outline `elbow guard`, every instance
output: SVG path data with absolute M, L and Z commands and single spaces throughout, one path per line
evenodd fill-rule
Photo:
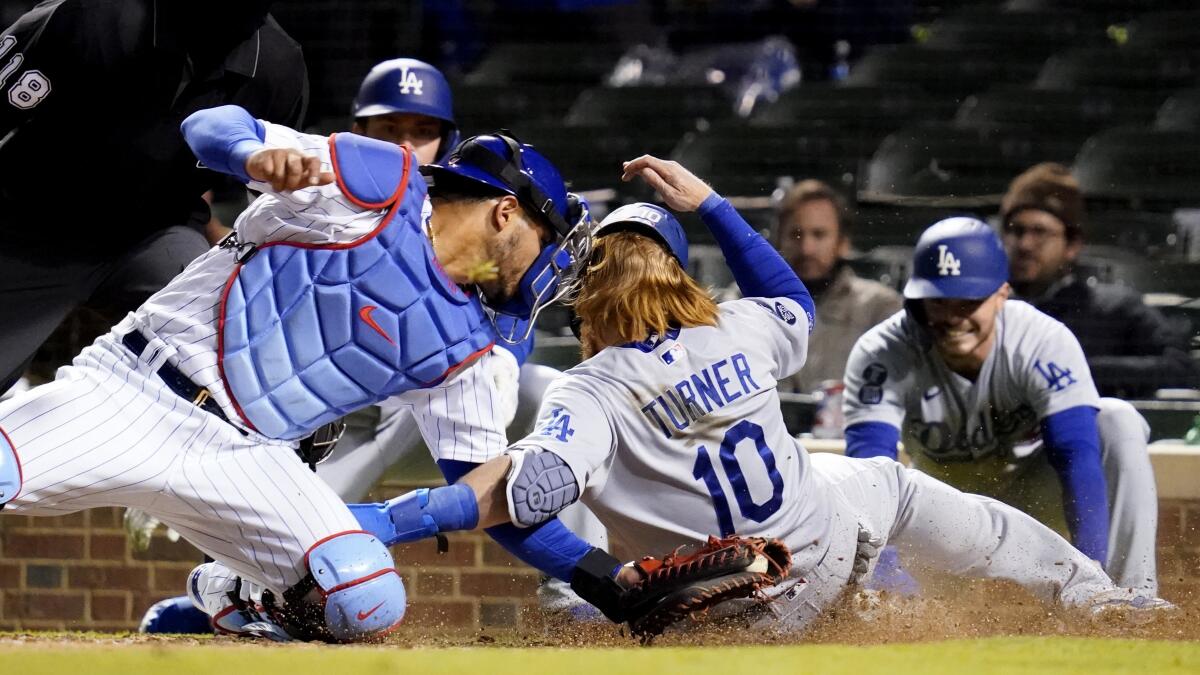
M 520 527 L 530 527 L 546 521 L 579 498 L 579 489 L 572 471 L 562 458 L 552 452 L 534 449 L 526 449 L 509 453 L 512 462 L 507 481 L 506 494 L 510 518 L 514 524 Z

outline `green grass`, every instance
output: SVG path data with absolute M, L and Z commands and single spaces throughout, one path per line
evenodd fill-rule
M 449 648 L 280 646 L 223 642 L 207 645 L 183 645 L 164 643 L 113 645 L 66 642 L 0 646 L 0 661 L 6 672 L 24 675 L 129 675 L 160 672 L 175 675 L 274 675 L 373 675 L 387 673 L 509 675 L 597 675 L 624 672 L 702 675 L 805 673 L 861 675 L 918 673 L 925 675 L 948 673 L 977 675 L 1047 673 L 1081 674 L 1134 673 L 1139 675 L 1200 674 L 1200 643 L 1076 638 L 995 638 L 991 639 L 859 647 L 835 645 L 760 647 L 573 649 Z

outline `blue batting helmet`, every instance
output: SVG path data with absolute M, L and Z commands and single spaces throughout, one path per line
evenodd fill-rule
M 1008 280 L 1008 260 L 1000 238 L 992 228 L 982 221 L 968 217 L 954 217 L 939 221 L 924 231 L 917 242 L 914 252 L 911 276 L 902 292 L 906 299 L 944 298 L 961 299 L 975 299 L 986 298 L 998 290 Z
M 393 113 L 406 113 L 423 115 L 443 121 L 443 132 L 439 149 L 440 159 L 459 143 L 459 133 L 453 110 L 453 100 L 449 84 L 441 72 L 432 65 L 415 59 L 399 58 L 381 62 L 373 67 L 364 79 L 354 100 L 352 113 L 355 119 Z
M 649 203 L 641 202 L 623 206 L 615 210 L 603 219 L 596 229 L 595 234 L 596 238 L 623 231 L 632 231 L 655 239 L 667 249 L 683 268 L 687 269 L 688 257 L 688 243 L 682 227 L 678 220 L 667 210 Z

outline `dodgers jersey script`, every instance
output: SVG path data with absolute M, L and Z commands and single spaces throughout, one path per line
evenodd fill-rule
M 1021 301 L 1007 300 L 995 321 L 996 343 L 974 382 L 951 371 L 907 312 L 899 312 L 864 335 L 855 346 L 847 364 L 844 406 L 846 426 L 864 422 L 882 422 L 900 429 L 904 446 L 916 467 L 968 491 L 993 491 L 1020 476 L 1023 468 L 1040 450 L 1040 421 L 1050 415 L 1077 406 L 1099 407 L 1099 398 L 1079 342 L 1064 325 Z
M 784 539 L 804 569 L 807 556 L 818 557 L 827 547 L 828 505 L 809 474 L 809 455 L 783 426 L 776 382 L 799 369 L 806 356 L 809 324 L 801 307 L 787 298 L 749 298 L 720 304 L 718 326 L 686 328 L 642 342 L 608 348 L 571 370 L 548 389 L 534 433 L 516 445 L 541 447 L 560 456 L 571 468 L 581 491 L 581 499 L 607 527 L 619 553 L 630 555 L 664 551 L 714 535 L 772 536 Z

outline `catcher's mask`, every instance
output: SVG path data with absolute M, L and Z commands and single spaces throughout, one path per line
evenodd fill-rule
M 499 308 L 483 303 L 500 339 L 510 344 L 520 343 L 530 336 L 537 317 L 544 308 L 559 300 L 569 300 L 578 290 L 580 271 L 591 254 L 593 238 L 590 210 L 585 199 L 569 191 L 554 165 L 532 146 L 521 142 L 506 130 L 494 134 L 471 137 L 461 143 L 444 163 L 420 167 L 422 172 L 433 185 L 439 173 L 448 173 L 484 183 L 516 198 L 528 210 L 549 225 L 553 238 L 522 277 L 516 295 Z M 521 332 L 519 322 L 497 322 L 497 313 L 529 320 Z

